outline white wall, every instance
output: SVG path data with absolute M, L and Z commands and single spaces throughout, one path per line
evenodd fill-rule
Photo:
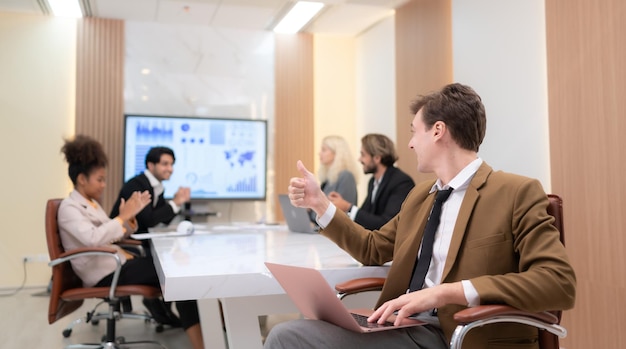
M 157 115 L 222 117 L 259 119 L 268 120 L 268 161 L 267 184 L 273 183 L 273 173 L 275 96 L 274 71 L 274 36 L 272 32 L 214 28 L 205 26 L 127 21 L 125 31 L 126 48 L 124 100 L 126 113 Z M 209 217 L 210 222 L 245 221 L 258 221 L 273 217 L 272 207 L 266 207 L 264 201 L 214 201 L 193 203 L 195 209 L 219 212 L 221 217 Z M 275 196 L 273 187 L 268 186 L 267 195 L 270 199 Z
M 390 16 L 356 37 L 356 122 L 355 126 L 356 134 L 356 153 L 359 153 L 361 144 L 360 140 L 363 135 L 370 133 L 381 133 L 393 140 L 397 148 L 408 146 L 404 144 L 397 144 L 396 135 L 396 89 L 395 80 L 396 76 L 395 55 L 395 17 Z M 367 191 L 367 184 L 371 175 L 363 176 L 359 184 L 359 200 L 361 204 L 366 197 Z
M 341 135 L 348 141 L 356 161 L 358 161 L 362 136 L 368 133 L 383 133 L 395 141 L 396 130 L 395 115 L 395 36 L 394 19 L 392 15 L 355 37 L 316 35 L 315 40 L 314 72 L 315 80 L 315 146 L 316 156 L 315 169 L 319 166 L 318 154 L 322 138 L 331 134 Z M 357 180 L 359 204 L 366 198 L 368 181 L 371 176 L 361 174 Z
M 64 137 L 72 136 L 74 131 L 76 26 L 76 20 L 0 13 L 0 123 L 0 146 L 3 164 L 0 174 L 4 197 L 0 202 L 3 226 L 0 235 L 0 288 L 18 287 L 22 282 L 25 273 L 22 267 L 23 255 L 48 255 L 44 231 L 44 210 L 47 199 L 55 197 L 66 197 L 72 189 L 67 173 L 67 166 L 60 152 Z M 26 264 L 27 276 L 26 285 L 46 285 L 50 278 L 50 268 L 43 261 Z
M 314 130 L 315 174 L 319 166 L 319 159 L 318 155 L 321 148 L 321 142 L 324 137 L 331 135 L 338 135 L 343 137 L 348 143 L 354 155 L 358 150 L 355 143 L 356 135 L 355 124 L 357 120 L 355 100 L 356 71 L 355 67 L 356 55 L 354 38 L 342 36 L 316 35 L 314 39 Z M 305 164 L 313 172 L 312 166 Z M 357 177 L 357 183 L 361 182 L 361 178 Z M 361 199 L 361 193 L 357 196 Z
M 453 48 L 454 80 L 471 86 L 481 95 L 487 111 L 487 136 L 478 154 L 494 168 L 539 179 L 547 192 L 551 189 L 550 175 L 546 48 L 544 0 L 453 0 Z
M 355 126 L 359 145 L 361 137 L 368 133 L 379 133 L 384 134 L 395 141 L 396 135 L 396 124 L 395 120 L 396 108 L 396 90 L 395 79 L 396 75 L 395 58 L 395 18 L 391 16 L 383 20 L 360 35 L 356 39 L 356 107 L 357 121 Z

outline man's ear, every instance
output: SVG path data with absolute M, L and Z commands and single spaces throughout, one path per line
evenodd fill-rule
M 375 163 L 379 164 L 381 163 L 381 159 L 382 159 L 380 155 L 376 155 L 372 157 L 374 158 L 373 159 Z
M 437 121 L 433 126 L 435 136 L 441 136 L 446 130 L 446 124 L 441 121 Z
M 151 162 L 147 162 L 147 169 L 152 173 L 153 173 L 155 165 L 155 164 Z

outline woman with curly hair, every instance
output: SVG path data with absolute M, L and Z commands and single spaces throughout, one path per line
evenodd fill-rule
M 105 187 L 108 159 L 100 143 L 88 136 L 78 135 L 72 140 L 66 140 L 61 150 L 68 164 L 68 174 L 75 188 L 59 206 L 58 221 L 62 245 L 67 251 L 83 247 L 105 246 L 115 248 L 122 264 L 117 285 L 139 284 L 160 287 L 159 280 L 151 258 L 143 257 L 134 257 L 114 243 L 136 231 L 137 227 L 135 215 L 152 201 L 148 191 L 134 193 L 126 200 L 121 201 L 119 214 L 111 220 L 98 202 Z M 71 265 L 86 287 L 111 285 L 116 265 L 115 259 L 104 256 L 84 256 L 71 260 Z M 190 339 L 193 348 L 204 348 L 196 301 L 176 302 L 182 325 Z

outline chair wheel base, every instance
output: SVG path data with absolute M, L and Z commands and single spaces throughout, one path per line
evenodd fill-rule
M 124 336 L 120 336 L 116 337 L 113 343 L 118 344 L 125 344 L 126 342 L 126 340 Z M 106 335 L 102 335 L 101 340 L 102 343 L 112 343 L 108 341 L 107 340 Z

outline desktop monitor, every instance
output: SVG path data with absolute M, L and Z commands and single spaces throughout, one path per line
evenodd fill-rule
M 124 154 L 124 182 L 145 170 L 145 157 L 150 147 L 163 146 L 171 148 L 175 155 L 174 171 L 170 179 L 163 182 L 165 198 L 171 198 L 180 186 L 190 187 L 192 199 L 264 200 L 266 195 L 267 139 L 267 122 L 262 120 L 218 118 L 140 115 L 125 115 Z

